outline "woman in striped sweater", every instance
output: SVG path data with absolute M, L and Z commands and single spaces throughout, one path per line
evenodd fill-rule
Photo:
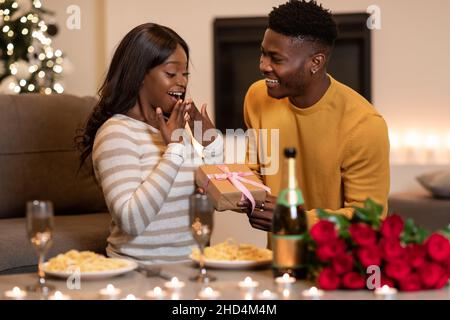
M 195 150 L 192 146 L 192 136 L 185 133 L 188 129 L 201 123 L 203 136 L 216 131 L 207 114 L 205 104 L 199 111 L 191 100 L 183 101 L 188 81 L 189 50 L 185 41 L 171 29 L 157 24 L 148 23 L 136 27 L 126 35 L 119 45 L 114 55 L 104 83 L 99 91 L 100 99 L 88 120 L 82 138 L 82 163 L 92 153 L 94 172 L 100 184 L 112 218 L 107 250 L 108 256 L 129 258 L 148 264 L 185 261 L 195 244 L 189 229 L 188 203 L 189 197 L 195 190 L 194 172 L 201 163 L 221 163 L 223 159 L 223 140 L 220 134 L 214 134 L 210 140 L 201 142 Z

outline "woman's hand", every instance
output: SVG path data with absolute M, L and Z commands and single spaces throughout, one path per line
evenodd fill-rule
M 166 123 L 163 114 L 162 109 L 158 107 L 156 110 L 156 113 L 160 131 L 162 135 L 164 141 L 167 145 L 171 143 L 182 143 L 183 139 L 183 134 L 186 123 L 189 119 L 189 111 L 192 107 L 182 100 L 178 100 L 169 118 Z
M 192 100 L 188 99 L 185 103 L 190 106 L 190 109 L 188 110 L 189 118 L 188 122 L 192 132 L 197 141 L 201 142 L 204 147 L 208 145 L 215 140 L 217 134 L 215 131 L 215 126 L 209 117 L 207 110 L 207 104 L 203 104 L 200 112 L 197 108 Z M 202 133 L 202 137 L 195 136 L 196 132 L 195 131 L 195 122 L 201 122 Z M 208 137 L 204 135 L 207 131 L 213 129 L 214 131 Z

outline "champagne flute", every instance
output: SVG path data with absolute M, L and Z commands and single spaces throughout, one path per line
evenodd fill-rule
M 204 260 L 204 250 L 210 239 L 213 228 L 213 218 L 214 208 L 211 202 L 205 194 L 195 194 L 190 196 L 189 216 L 190 218 L 191 231 L 194 238 L 198 244 L 200 252 L 199 264 L 200 272 L 195 276 L 190 278 L 191 281 L 206 283 L 216 280 L 216 277 L 207 273 Z
M 27 202 L 27 229 L 28 237 L 38 254 L 38 281 L 36 284 L 28 286 L 26 290 L 33 292 L 40 292 L 45 295 L 54 290 L 54 286 L 49 285 L 46 283 L 45 274 L 43 267 L 45 255 L 52 244 L 52 235 L 54 222 L 53 221 L 53 204 L 49 201 L 41 201 L 35 200 Z

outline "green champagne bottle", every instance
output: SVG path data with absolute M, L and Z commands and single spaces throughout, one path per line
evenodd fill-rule
M 298 279 L 305 279 L 307 271 L 306 268 L 306 245 L 303 238 L 307 229 L 307 225 L 306 214 L 303 206 L 304 202 L 302 193 L 298 185 L 296 175 L 296 152 L 295 148 L 287 148 L 284 150 L 285 160 L 282 184 L 273 215 L 272 225 L 273 273 L 276 278 L 286 273 Z

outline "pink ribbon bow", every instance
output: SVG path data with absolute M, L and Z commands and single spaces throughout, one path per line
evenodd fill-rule
M 255 200 L 253 196 L 246 186 L 242 184 L 242 182 L 250 184 L 254 186 L 259 187 L 263 189 L 270 194 L 271 189 L 263 184 L 253 181 L 249 179 L 245 178 L 245 176 L 250 176 L 254 175 L 253 172 L 231 172 L 229 168 L 225 165 L 216 165 L 223 173 L 215 174 L 211 174 L 207 175 L 208 179 L 207 183 L 208 185 L 209 179 L 215 178 L 217 180 L 229 180 L 238 190 L 242 192 L 241 202 L 247 198 L 251 202 L 252 208 L 252 214 L 256 205 Z M 206 184 L 205 191 L 207 187 Z

